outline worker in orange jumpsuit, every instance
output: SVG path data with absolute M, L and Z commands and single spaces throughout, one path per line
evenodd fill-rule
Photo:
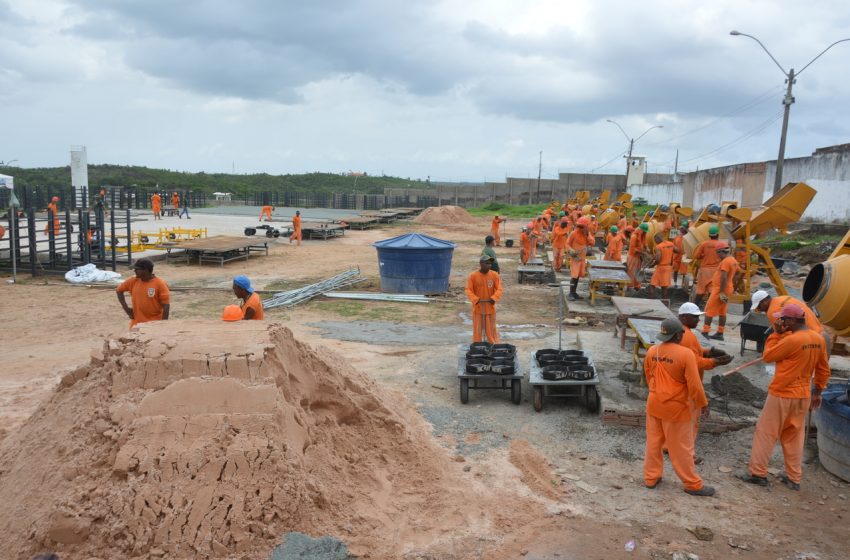
M 606 238 L 606 252 L 603 260 L 610 261 L 621 262 L 623 246 L 624 246 L 624 237 L 620 233 L 617 226 L 613 226 L 612 225 Z
M 180 197 L 177 191 L 173 192 L 171 199 L 172 205 L 174 209 L 174 210 L 179 212 L 180 208 Z
M 530 256 L 532 260 L 536 258 L 538 244 L 544 239 L 543 228 L 544 226 L 542 216 L 539 216 L 533 220 L 532 225 L 532 248 Z
M 664 239 L 662 235 L 657 234 L 654 236 L 655 246 L 655 268 L 650 282 L 649 291 L 649 297 L 654 299 L 655 295 L 655 288 L 661 288 L 661 299 L 668 299 L 668 291 L 672 281 L 673 260 L 677 250 L 674 245 L 670 240 Z
M 720 349 L 702 347 L 693 331 L 697 326 L 703 313 L 694 303 L 686 302 L 679 307 L 678 317 L 684 328 L 682 340 L 680 344 L 693 352 L 697 362 L 697 366 L 701 382 L 704 382 L 704 371 L 713 369 L 719 365 L 725 365 L 731 362 L 734 357 Z M 700 426 L 700 417 L 698 409 L 694 408 L 692 416 L 693 420 L 693 427 L 694 441 L 696 441 Z M 700 464 L 703 460 L 695 454 L 695 464 Z
M 617 227 L 620 232 L 624 232 L 626 227 L 628 226 L 628 221 L 626 217 L 625 213 L 621 213 L 618 222 Z
M 546 213 L 542 213 L 538 216 L 542 221 L 542 226 L 541 231 L 548 232 L 551 228 L 550 215 Z
M 699 244 L 694 251 L 693 258 L 695 261 L 699 261 L 699 267 L 695 275 L 694 281 L 696 282 L 696 295 L 694 303 L 701 305 L 705 294 L 709 292 L 711 282 L 720 263 L 720 259 L 716 252 L 716 246 L 721 242 L 718 240 L 719 228 L 715 223 L 709 226 L 709 239 Z
M 243 301 L 240 307 L 242 314 L 242 320 L 264 320 L 264 311 L 262 302 L 259 295 L 255 292 L 248 277 L 244 275 L 239 275 L 233 278 L 232 288 L 235 295 Z
M 774 332 L 767 338 L 762 359 L 769 363 L 776 363 L 775 373 L 768 387 L 768 395 L 755 428 L 748 471 L 736 475 L 746 482 L 767 487 L 768 465 L 777 440 L 781 444 L 786 472 L 780 476 L 780 480 L 793 490 L 799 490 L 802 477 L 802 457 L 805 444 L 805 418 L 809 409 L 817 409 L 821 403 L 821 394 L 831 374 L 824 341 L 821 335 L 807 328 L 805 310 L 796 304 L 787 304 L 775 315 Z
M 529 258 L 531 254 L 533 241 L 530 235 L 530 231 L 528 227 L 522 227 L 520 237 L 520 260 L 523 265 L 527 264 Z
M 259 217 L 259 221 L 263 221 L 264 216 L 267 221 L 272 221 L 272 214 L 276 207 L 269 205 L 265 205 L 261 207 L 261 212 Z
M 729 254 L 730 250 L 728 243 L 720 241 L 715 247 L 720 262 L 711 283 L 711 292 L 705 308 L 705 317 L 702 332 L 703 337 L 719 340 L 724 340 L 724 335 L 727 311 L 728 299 L 734 291 L 734 276 L 738 269 L 737 261 Z M 709 335 L 712 321 L 714 316 L 719 316 L 719 322 L 717 331 L 714 335 Z
M 292 219 L 292 224 L 293 230 L 291 234 L 289 240 L 290 245 L 295 238 L 296 242 L 296 246 L 300 246 L 302 238 L 302 220 L 300 215 L 300 211 L 296 211 L 296 212 Z
M 151 204 L 152 212 L 154 216 L 154 219 L 162 219 L 161 212 L 161 204 L 162 202 L 160 194 L 156 191 L 151 198 Z
M 576 300 L 581 299 L 577 292 L 578 281 L 586 274 L 586 257 L 589 247 L 593 247 L 594 241 L 587 230 L 590 220 L 584 217 L 579 219 L 574 230 L 568 235 L 566 243 L 566 248 L 569 252 L 570 258 L 570 274 L 571 280 L 569 296 L 570 300 Z
M 672 241 L 677 251 L 674 255 L 673 262 L 673 285 L 678 287 L 678 280 L 680 273 L 682 277 L 682 285 L 684 288 L 686 281 L 687 269 L 687 265 L 682 261 L 685 254 L 684 241 L 684 237 L 687 233 L 687 228 L 683 226 L 679 228 L 678 233 Z
M 563 218 L 555 224 L 550 235 L 551 243 L 553 250 L 553 261 L 554 269 L 557 273 L 561 271 L 564 261 L 564 254 L 566 247 L 568 235 L 567 222 L 566 218 Z
M 655 338 L 661 342 L 648 350 L 644 360 L 644 371 L 649 391 L 646 408 L 646 445 L 644 463 L 644 480 L 646 488 L 655 489 L 661 481 L 664 466 L 662 449 L 666 447 L 674 470 L 684 485 L 684 492 L 698 496 L 712 496 L 715 492 L 714 488 L 705 484 L 697 473 L 694 462 L 694 443 L 692 415 L 696 409 L 702 416 L 708 416 L 708 402 L 699 376 L 696 358 L 691 350 L 681 345 L 683 326 L 677 319 L 668 318 L 661 323 L 660 332 Z
M 588 225 L 588 231 L 591 237 L 595 239 L 595 237 L 598 231 L 599 225 L 595 215 L 590 215 L 590 221 Z
M 648 231 L 648 224 L 644 222 L 640 224 L 638 228 L 632 232 L 629 238 L 629 245 L 627 259 L 627 273 L 632 281 L 632 288 L 636 290 L 640 290 L 642 286 L 638 278 L 638 274 L 641 267 L 643 255 L 646 248 L 645 237 Z
M 500 246 L 500 233 L 499 235 L 500 226 L 503 222 L 507 222 L 505 218 L 501 218 L 499 215 L 495 215 L 491 223 L 491 233 L 494 239 L 495 246 Z
M 831 355 L 833 340 L 829 333 L 825 329 L 811 308 L 800 300 L 790 296 L 772 296 L 767 292 L 763 290 L 757 290 L 751 297 L 753 311 L 765 313 L 770 318 L 772 317 L 788 304 L 793 304 L 798 306 L 804 310 L 806 318 L 806 327 L 812 331 L 821 334 L 824 338 L 827 349 L 827 354 Z
M 154 263 L 148 259 L 138 259 L 133 266 L 135 276 L 124 281 L 116 289 L 117 297 L 123 309 L 131 320 L 130 328 L 140 323 L 168 319 L 170 312 L 170 290 L 164 281 L 153 274 Z M 130 292 L 131 296 L 132 308 L 127 305 L 125 292 Z
M 57 202 L 58 203 L 59 199 L 57 196 L 53 196 L 51 201 L 47 206 L 49 216 L 48 217 L 48 222 L 45 226 L 44 233 L 47 234 L 51 231 L 50 222 L 52 219 L 52 231 L 54 235 L 59 235 L 61 232 L 61 227 Z
M 479 260 L 480 269 L 469 274 L 465 292 L 472 305 L 473 335 L 473 342 L 482 342 L 482 331 L 486 336 L 487 341 L 491 343 L 499 343 L 496 321 L 496 309 L 495 305 L 502 297 L 502 285 L 500 276 L 490 269 L 491 264 L 490 257 L 482 254 Z

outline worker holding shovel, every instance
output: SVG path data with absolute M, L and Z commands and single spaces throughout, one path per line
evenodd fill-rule
M 472 304 L 473 342 L 482 342 L 482 331 L 486 336 L 487 341 L 491 343 L 499 343 L 499 338 L 496 326 L 496 316 L 495 305 L 500 299 L 502 295 L 502 283 L 499 275 L 491 270 L 491 258 L 486 255 L 481 255 L 479 262 L 480 268 L 469 275 L 466 287 L 466 295 Z

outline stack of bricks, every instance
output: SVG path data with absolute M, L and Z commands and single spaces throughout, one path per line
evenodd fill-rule
M 641 411 L 618 411 L 614 409 L 604 409 L 602 416 L 603 424 L 632 427 L 645 427 L 646 423 L 645 418 L 645 412 Z M 739 430 L 754 424 L 750 421 L 734 421 L 721 417 L 710 417 L 706 419 L 702 419 L 700 431 L 706 433 L 711 433 L 716 434 Z

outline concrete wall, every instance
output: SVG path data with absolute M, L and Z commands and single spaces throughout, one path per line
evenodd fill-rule
M 845 145 L 841 151 L 816 151 L 811 157 L 786 159 L 783 168 L 783 184 L 790 182 L 804 182 L 818 191 L 803 217 L 824 221 L 850 221 L 850 146 Z M 764 200 L 771 197 L 776 168 L 775 162 L 769 162 L 766 168 Z
M 633 199 L 642 198 L 647 200 L 648 204 L 656 205 L 661 204 L 668 204 L 671 202 L 678 202 L 686 206 L 688 205 L 682 202 L 684 190 L 682 181 L 677 183 L 655 184 L 635 185 L 628 187 L 628 192 L 632 195 Z

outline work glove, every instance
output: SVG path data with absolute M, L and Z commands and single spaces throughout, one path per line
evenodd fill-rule
M 578 256 L 578 252 L 576 250 L 572 249 L 570 249 L 569 252 L 569 256 L 574 258 Z
M 726 354 L 721 356 L 717 356 L 713 358 L 716 366 L 721 366 L 729 364 L 733 360 L 733 356 L 729 355 L 730 354 Z
M 719 297 L 720 301 L 723 303 L 727 303 L 728 301 L 728 296 L 724 294 L 720 294 Z
M 726 352 L 722 350 L 715 347 L 710 347 L 710 348 L 707 353 L 707 357 L 713 357 L 711 358 L 722 356 L 727 354 Z

